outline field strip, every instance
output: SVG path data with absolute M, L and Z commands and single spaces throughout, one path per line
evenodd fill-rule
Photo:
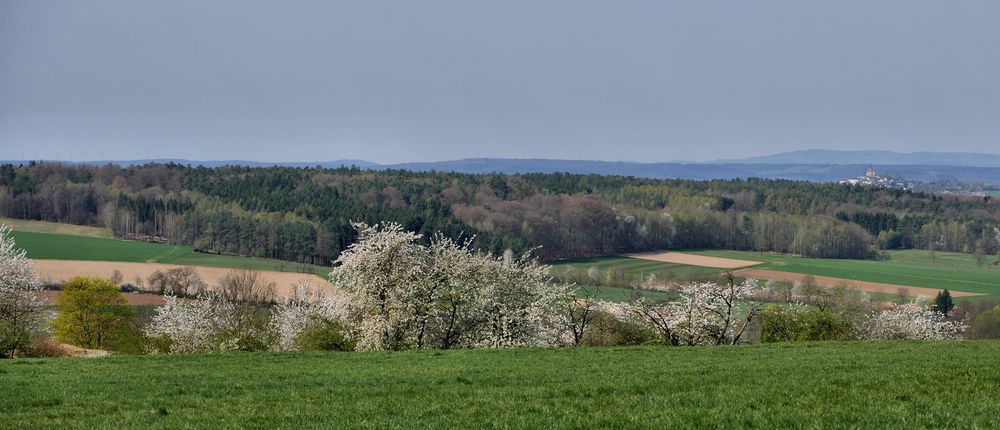
M 194 267 L 210 287 L 214 287 L 232 269 L 200 266 L 187 266 L 157 263 L 63 260 L 56 260 L 36 259 L 31 261 L 38 272 L 40 281 L 53 283 L 63 281 L 76 276 L 92 276 L 110 278 L 115 270 L 122 272 L 124 283 L 134 283 L 137 276 L 141 278 L 145 289 L 149 289 L 148 280 L 149 276 L 156 271 L 182 267 Z M 291 285 L 307 281 L 312 289 L 324 289 L 328 294 L 332 292 L 334 287 L 326 280 L 314 274 L 304 273 L 269 271 L 259 270 L 265 280 L 276 284 L 274 295 L 276 299 L 281 299 L 291 294 Z
M 911 296 L 923 295 L 934 298 L 940 290 L 931 288 L 916 287 L 904 285 L 871 282 L 805 274 L 763 269 L 745 269 L 734 272 L 734 275 L 762 280 L 771 280 L 783 282 L 793 282 L 802 280 L 806 276 L 812 276 L 817 286 L 834 287 L 842 285 L 847 285 L 862 291 L 891 294 L 897 294 L 900 288 L 907 289 Z M 974 293 L 950 290 L 951 295 L 955 297 L 974 296 L 985 295 L 981 293 Z
M 652 252 L 650 253 L 638 253 L 624 255 L 627 257 L 655 261 L 680 264 L 694 266 L 729 269 L 739 268 L 761 264 L 764 262 L 716 257 L 676 252 Z
M 996 286 L 996 282 L 987 282 L 965 279 L 956 282 L 953 278 L 919 275 L 908 273 L 904 276 L 908 278 L 948 283 L 953 283 L 958 282 L 966 284 L 973 284 L 990 287 Z M 882 270 L 878 270 L 868 267 L 863 269 L 859 269 L 867 273 L 895 276 L 901 276 L 898 272 Z M 814 267 L 838 270 L 843 270 L 842 266 L 818 264 L 810 262 L 809 266 Z M 925 266 L 915 265 L 910 265 L 902 266 L 897 267 L 925 268 Z M 947 269 L 939 269 L 942 270 L 947 270 L 951 272 L 961 272 L 961 270 Z
M 156 263 L 160 259 L 164 258 L 172 254 L 181 249 L 180 247 L 174 246 L 168 250 L 147 260 L 146 259 L 146 263 Z

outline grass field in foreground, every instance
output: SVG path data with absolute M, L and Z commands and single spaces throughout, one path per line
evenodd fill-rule
M 246 268 L 290 272 L 310 271 L 325 278 L 331 269 L 321 267 L 277 260 L 201 253 L 194 253 L 191 247 L 146 242 L 63 234 L 55 234 L 20 231 L 14 231 L 12 234 L 19 248 L 25 249 L 29 258 L 40 259 L 145 262 L 226 268 Z
M 666 348 L 662 347 L 435 351 L 356 353 L 245 353 L 196 356 L 147 356 L 94 359 L 24 359 L 0 361 L 0 428 L 497 428 L 997 428 L 1000 422 L 995 406 L 1000 402 L 1000 369 L 996 365 L 1000 341 L 969 341 L 965 342 L 803 343 L 730 347 Z
M 986 256 L 987 264 L 981 267 L 977 265 L 972 255 L 958 253 L 936 252 L 932 259 L 930 251 L 918 250 L 889 251 L 889 260 L 859 260 L 807 258 L 769 253 L 721 250 L 686 251 L 693 254 L 761 261 L 766 263 L 752 268 L 834 277 L 855 280 L 940 289 L 947 288 L 951 290 L 981 293 L 996 297 L 1000 295 L 1000 269 L 990 264 L 996 260 L 996 256 Z

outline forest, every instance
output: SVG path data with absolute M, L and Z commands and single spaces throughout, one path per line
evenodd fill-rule
M 455 239 L 472 239 L 475 248 L 495 253 L 533 250 L 541 259 L 552 260 L 662 249 L 713 248 L 784 252 L 824 258 L 878 258 L 879 250 L 909 248 L 989 254 L 1000 251 L 1000 203 L 986 197 L 943 195 L 859 186 L 762 179 L 694 181 L 557 173 L 511 175 L 381 170 L 275 167 L 195 167 L 176 164 L 154 164 L 126 167 L 33 163 L 0 166 L 0 217 L 106 227 L 117 237 L 189 245 L 201 252 L 252 256 L 328 265 L 357 237 L 350 222 L 396 222 L 429 240 L 433 231 Z

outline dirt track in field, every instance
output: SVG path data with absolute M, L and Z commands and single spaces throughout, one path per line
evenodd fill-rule
M 901 288 L 908 290 L 908 295 L 913 296 L 923 295 L 931 298 L 935 297 L 940 290 L 936 289 L 881 283 L 861 281 L 821 276 L 813 276 L 816 286 L 833 287 L 846 285 L 862 291 L 891 294 L 896 295 Z M 732 273 L 741 277 L 748 277 L 760 280 L 771 280 L 785 282 L 801 281 L 805 277 L 811 275 L 762 269 L 743 269 Z M 983 294 L 957 291 L 949 291 L 953 297 L 976 296 Z
M 713 268 L 731 269 L 762 264 L 762 262 L 699 255 L 677 252 L 654 252 L 652 253 L 639 253 L 626 255 L 626 257 L 655 261 Z
M 137 276 L 142 279 L 144 289 L 148 289 L 148 277 L 157 270 L 166 270 L 179 267 L 195 267 L 210 288 L 215 287 L 224 276 L 233 269 L 198 266 L 184 266 L 155 263 L 118 262 L 100 261 L 56 260 L 37 259 L 32 261 L 42 282 L 53 283 L 64 281 L 77 276 L 91 276 L 110 278 L 116 269 L 122 273 L 124 283 L 134 283 Z M 291 285 L 306 281 L 313 290 L 321 289 L 330 292 L 334 287 L 328 281 L 313 274 L 296 273 L 292 272 L 260 271 L 265 280 L 276 284 L 274 295 L 275 299 L 284 298 L 291 292 Z M 131 304 L 162 304 L 162 297 L 146 294 L 126 294 Z M 158 299 L 158 303 L 145 303 L 145 301 L 154 301 Z

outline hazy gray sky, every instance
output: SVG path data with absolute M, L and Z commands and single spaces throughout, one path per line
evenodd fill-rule
M 485 156 L 654 161 L 712 159 L 811 148 L 1000 152 L 1000 1 L 843 1 L 437 1 L 269 1 L 1 0 L 0 5 L 0 158 L 117 159 L 146 158 L 246 159 L 280 161 L 358 158 L 381 162 L 438 160 Z

